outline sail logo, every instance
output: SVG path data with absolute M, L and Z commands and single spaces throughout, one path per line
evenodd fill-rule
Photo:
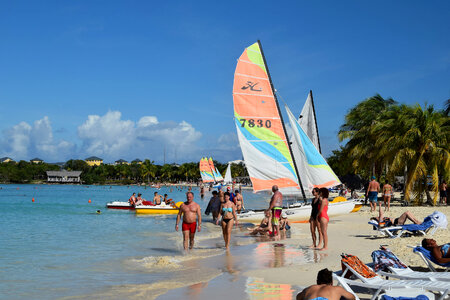
M 259 82 L 254 83 L 251 81 L 247 81 L 246 85 L 240 88 L 243 90 L 250 89 L 251 91 L 255 91 L 260 92 L 262 91 L 262 88 L 257 89 L 257 88 L 254 87 L 259 84 L 257 83 Z

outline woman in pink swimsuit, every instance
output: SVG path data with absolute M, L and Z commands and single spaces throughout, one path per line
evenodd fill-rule
M 320 188 L 319 194 L 320 196 L 320 206 L 317 218 L 320 225 L 320 229 L 322 233 L 323 239 L 323 246 L 320 250 L 327 250 L 328 248 L 328 243 L 327 228 L 329 220 L 329 218 L 327 213 L 328 209 L 328 199 L 329 193 L 328 189 L 324 188 Z

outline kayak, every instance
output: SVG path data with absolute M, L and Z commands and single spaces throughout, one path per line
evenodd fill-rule
M 294 223 L 306 223 L 309 221 L 311 213 L 311 205 L 309 204 L 298 203 L 288 206 L 290 207 L 283 207 L 283 211 L 287 214 L 289 220 Z M 336 202 L 330 201 L 328 208 L 328 216 L 332 217 L 345 214 L 352 212 L 355 207 L 355 202 L 351 200 L 344 201 L 340 201 Z M 252 210 L 244 212 L 237 214 L 238 219 L 240 222 L 259 223 L 264 217 L 264 209 L 259 210 Z

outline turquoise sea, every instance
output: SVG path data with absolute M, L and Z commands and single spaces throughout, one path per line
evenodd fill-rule
M 157 283 L 172 282 L 180 269 L 180 263 L 189 264 L 193 258 L 210 258 L 224 253 L 220 229 L 211 223 L 206 222 L 201 233 L 197 234 L 195 251 L 186 256 L 182 252 L 181 233 L 174 230 L 176 216 L 137 216 L 134 212 L 118 210 L 106 209 L 106 203 L 115 200 L 127 201 L 132 192 L 142 193 L 145 199 L 151 199 L 155 190 L 162 194 L 166 193 L 176 201 L 184 201 L 187 188 L 163 187 L 158 190 L 141 186 L 90 186 L 68 185 L 0 185 L 0 299 L 67 299 L 132 298 L 128 293 L 122 297 L 120 292 L 141 289 L 143 284 L 152 284 L 153 293 L 167 293 Z M 242 190 L 247 207 L 258 208 L 267 207 L 270 194 L 254 194 L 250 191 Z M 198 187 L 194 187 L 195 201 L 199 203 L 203 212 L 211 196 L 208 191 L 204 199 L 200 199 Z M 212 278 L 222 271 L 211 268 L 203 272 L 199 272 L 198 277 Z M 238 232 L 244 244 L 256 243 Z M 176 281 L 188 280 L 189 278 L 176 277 Z M 231 250 L 236 252 L 236 242 Z M 203 215 L 207 221 L 212 218 Z M 139 293 L 133 294 L 139 299 Z

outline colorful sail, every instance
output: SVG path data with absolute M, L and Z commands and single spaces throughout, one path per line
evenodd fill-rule
M 214 178 L 209 165 L 207 158 L 202 158 L 199 164 L 200 172 L 202 179 L 203 182 L 206 183 L 214 182 Z
M 215 181 L 218 182 L 223 181 L 223 177 L 222 176 L 218 170 L 214 165 L 212 158 L 210 157 L 208 161 L 209 167 L 210 170 L 213 176 Z
M 341 184 L 339 179 L 330 167 L 309 138 L 293 115 L 289 108 L 286 105 L 286 109 L 293 132 L 292 147 L 294 158 L 297 165 L 303 187 L 307 188 L 310 192 L 315 187 L 322 187 L 329 188 Z
M 321 151 L 318 131 L 314 105 L 312 91 L 310 91 L 308 95 L 307 99 L 303 107 L 298 121 L 303 130 L 307 135 L 314 145 L 320 154 Z
M 245 49 L 238 61 L 235 72 L 233 89 L 234 113 L 236 127 L 241 148 L 248 172 L 255 192 L 265 190 L 269 190 L 276 184 L 283 192 L 294 192 L 300 190 L 297 174 L 287 140 L 277 101 L 274 95 L 268 70 L 266 66 L 259 42 Z

